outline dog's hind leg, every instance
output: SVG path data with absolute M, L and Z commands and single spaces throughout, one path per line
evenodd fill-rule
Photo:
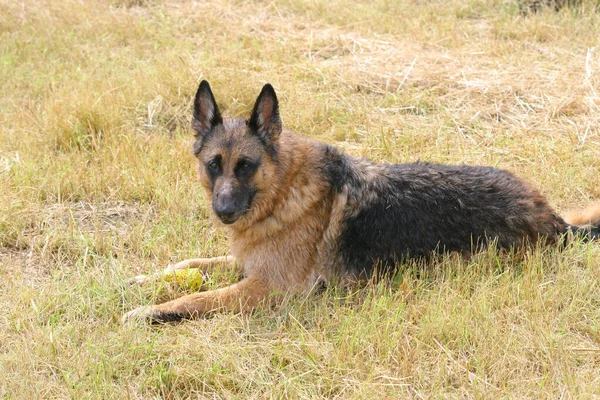
M 231 256 L 218 256 L 220 257 L 188 259 L 169 266 L 162 271 L 149 275 L 140 275 L 136 276 L 129 281 L 131 283 L 139 283 L 141 284 L 151 282 L 159 279 L 176 271 L 191 268 L 200 268 L 204 274 L 210 273 L 218 268 L 231 268 L 236 266 L 235 257 Z M 237 274 L 241 274 L 238 268 Z
M 189 295 L 164 303 L 157 305 L 139 307 L 125 314 L 122 318 L 123 324 L 135 320 L 143 320 L 153 323 L 161 323 L 193 318 L 222 311 L 239 312 L 249 312 L 264 300 L 278 297 L 272 294 L 268 284 L 263 280 L 253 277 L 248 277 L 239 282 L 224 288 L 211 291 L 197 293 Z

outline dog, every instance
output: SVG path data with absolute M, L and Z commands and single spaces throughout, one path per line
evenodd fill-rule
M 318 279 L 330 284 L 344 284 L 369 278 L 374 270 L 391 271 L 398 263 L 408 258 L 427 258 L 436 253 L 457 253 L 467 256 L 494 242 L 499 249 L 510 250 L 537 243 L 548 244 L 559 243 L 569 231 L 580 233 L 586 240 L 600 238 L 600 202 L 566 220 L 560 217 L 534 187 L 504 170 L 485 166 L 443 165 L 428 163 L 380 164 L 346 155 L 329 145 L 306 138 L 283 128 L 276 93 L 269 83 L 262 88 L 248 120 L 223 118 L 207 81 L 201 81 L 194 99 L 192 127 L 195 134 L 193 152 L 198 161 L 199 180 L 211 205 L 214 222 L 229 234 L 232 256 L 187 260 L 168 268 L 162 274 L 189 267 L 201 268 L 206 272 L 223 266 L 236 267 L 243 279 L 225 288 L 192 294 L 161 304 L 136 308 L 123 316 L 124 322 L 142 318 L 151 322 L 177 321 L 222 311 L 247 312 L 266 300 L 276 301 L 286 294 L 310 289 Z M 137 280 L 141 282 L 156 278 L 140 276 Z

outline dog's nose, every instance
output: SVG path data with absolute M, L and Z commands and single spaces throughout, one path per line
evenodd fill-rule
M 214 210 L 217 215 L 221 220 L 226 221 L 231 220 L 235 213 L 235 206 L 233 202 L 219 199 L 215 202 Z

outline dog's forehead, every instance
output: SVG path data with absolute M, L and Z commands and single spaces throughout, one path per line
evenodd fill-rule
M 236 160 L 240 158 L 259 158 L 263 150 L 261 143 L 255 136 L 249 133 L 244 119 L 226 119 L 213 135 L 209 139 L 203 149 L 201 158 L 207 161 L 214 158 L 217 155 L 226 160 Z
M 226 132 L 232 132 L 230 133 L 239 132 L 244 132 L 246 129 L 246 122 L 244 119 L 238 118 L 226 118 L 224 119 L 223 120 L 223 128 L 224 128 Z

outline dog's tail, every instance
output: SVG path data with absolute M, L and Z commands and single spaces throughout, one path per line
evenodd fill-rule
M 573 210 L 566 213 L 563 218 L 567 224 L 569 224 L 571 229 L 575 232 L 583 234 L 585 239 L 600 240 L 600 201 L 594 203 L 582 210 Z

